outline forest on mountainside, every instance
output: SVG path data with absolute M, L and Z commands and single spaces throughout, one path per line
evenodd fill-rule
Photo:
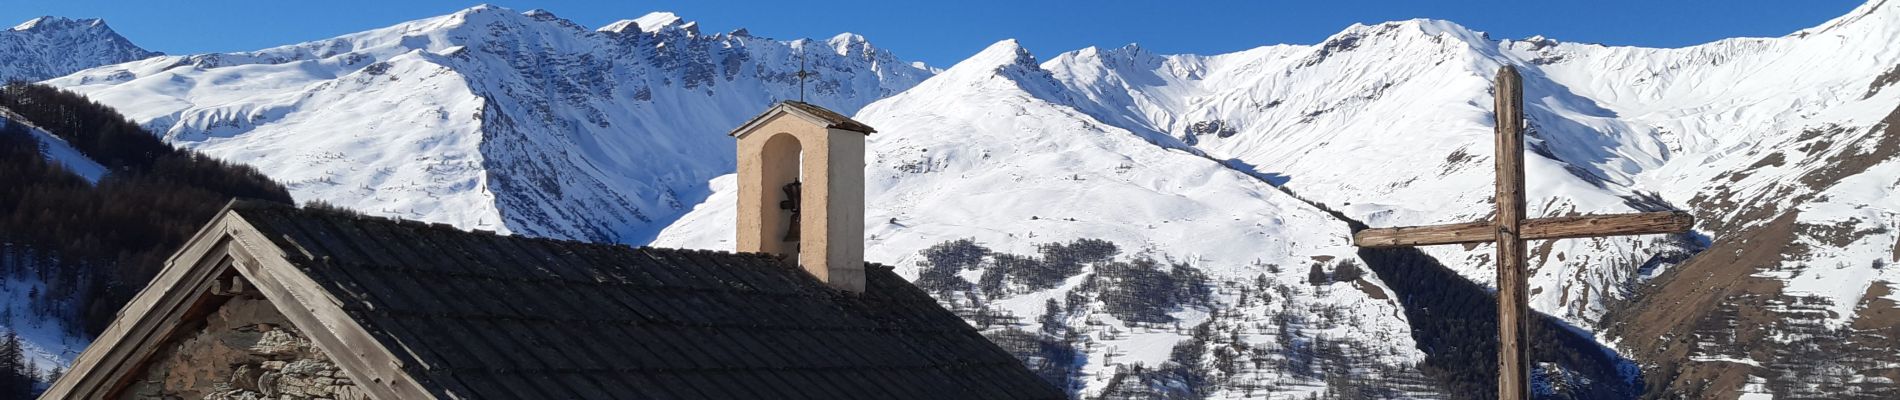
M 1216 281 L 1196 267 L 1147 252 L 1127 256 L 1111 241 L 1086 239 L 1037 245 L 1035 254 L 1023 255 L 994 251 L 972 239 L 949 240 L 920 251 L 918 286 L 967 320 L 1049 382 L 1077 395 L 1090 375 L 1105 375 L 1110 383 L 1099 395 L 1101 399 L 1206 398 L 1222 393 L 1267 394 L 1299 390 L 1315 381 L 1325 383 L 1317 399 L 1350 399 L 1445 395 L 1454 398 L 1482 398 L 1492 396 L 1496 380 L 1496 305 L 1491 293 L 1415 249 L 1360 249 L 1357 259 L 1328 260 L 1290 267 L 1264 266 L 1270 273 L 1242 282 Z M 1531 328 L 1536 392 L 1543 398 L 1586 399 L 1630 398 L 1643 391 L 1635 366 L 1554 317 L 1538 313 Z M 1376 350 L 1352 339 L 1325 334 L 1341 324 L 1359 324 L 1351 312 L 1304 298 L 1375 276 L 1394 292 L 1411 326 L 1409 333 L 1426 356 L 1421 364 L 1380 363 Z M 1185 335 L 1163 363 L 1117 363 L 1097 370 L 1087 366 L 1091 357 L 1112 357 L 1112 353 L 1090 355 L 1089 348 L 1128 334 L 1124 329 L 1094 323 L 1104 317 L 1142 329 L 1170 331 Z M 1051 291 L 1038 314 L 999 305 L 1013 296 Z M 1187 308 L 1208 312 L 1208 317 L 1188 326 L 1172 315 Z M 1282 267 L 1306 271 L 1299 280 L 1275 279 Z M 1217 286 L 1231 296 L 1218 301 L 1211 290 Z M 1294 291 L 1290 286 L 1313 286 L 1313 292 Z M 1257 335 L 1271 336 L 1271 340 L 1248 339 Z
M 1314 290 L 1349 290 L 1366 272 L 1354 260 L 1314 261 L 1315 278 L 1279 279 L 1280 266 L 1253 265 L 1264 272 L 1253 278 L 1225 281 L 1208 275 L 1203 268 L 1148 249 L 1126 255 L 1111 241 L 1087 238 L 1037 245 L 1033 254 L 1015 254 L 993 250 L 972 239 L 948 240 L 921 251 L 917 283 L 1048 382 L 1076 396 L 1101 399 L 1202 399 L 1225 395 L 1282 396 L 1322 387 L 1314 396 L 1321 399 L 1400 398 L 1437 393 L 1431 382 L 1413 364 L 1382 362 L 1380 351 L 1354 338 L 1329 336 L 1339 328 L 1364 321 L 1337 305 L 1317 303 L 1301 287 L 1312 286 Z M 1123 352 L 1104 348 L 1141 333 L 1170 332 L 1183 336 L 1158 363 L 1126 359 Z M 1003 305 L 1018 296 L 1045 297 L 1038 311 Z M 1085 391 L 1090 382 L 1107 382 L 1099 392 Z M 1206 318 L 1176 318 L 1206 312 Z
M 15 82 L 0 88 L 0 106 L 18 114 L 21 119 L 62 139 L 109 172 L 94 185 L 43 157 L 43 149 L 23 122 L 8 120 L 0 130 L 0 240 L 0 256 L 10 277 L 36 279 L 46 287 L 31 298 L 36 315 L 14 316 L 23 319 L 58 319 L 76 336 L 91 337 L 106 328 L 122 305 L 157 274 L 164 260 L 231 199 L 241 197 L 288 203 L 293 201 L 285 188 L 254 169 L 173 147 L 111 108 L 73 93 L 47 86 Z
M 35 381 L 51 381 L 60 375 L 59 367 L 42 376 L 25 355 L 22 340 L 16 332 L 8 329 L 0 339 L 0 398 L 11 399 L 22 399 L 34 397 Z

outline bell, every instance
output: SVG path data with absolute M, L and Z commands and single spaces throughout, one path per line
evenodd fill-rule
M 781 209 L 789 211 L 791 223 L 788 228 L 783 240 L 787 242 L 793 242 L 800 241 L 800 225 L 802 225 L 800 217 L 800 191 L 801 185 L 799 181 L 794 181 L 783 186 L 782 189 L 788 199 L 780 202 L 779 206 Z

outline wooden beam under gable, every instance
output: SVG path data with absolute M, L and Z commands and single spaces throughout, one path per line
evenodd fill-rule
M 171 334 L 183 320 L 188 310 L 201 301 L 218 276 L 230 267 L 224 254 L 229 245 L 227 232 L 228 212 L 215 218 L 166 263 L 166 267 L 118 313 L 116 319 L 73 362 L 68 371 L 42 394 L 41 399 L 94 399 L 105 398 L 129 382 L 130 375 L 139 371 L 144 361 L 170 338 Z
M 251 281 L 277 309 L 314 343 L 361 388 L 377 399 L 435 399 L 434 395 L 403 370 L 401 360 L 378 341 L 359 323 L 342 309 L 342 302 L 289 261 L 283 251 L 261 232 L 241 218 L 234 218 L 232 251 L 237 271 Z

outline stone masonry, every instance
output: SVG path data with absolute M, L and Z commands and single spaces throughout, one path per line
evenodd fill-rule
M 319 348 L 299 331 L 267 300 L 250 297 L 232 297 L 204 320 L 204 325 L 183 334 L 157 353 L 139 377 L 118 394 L 118 399 L 157 400 L 364 400 L 369 398 Z

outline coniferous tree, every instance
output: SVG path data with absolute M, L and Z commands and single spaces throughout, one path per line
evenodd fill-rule
M 1354 260 L 1348 259 L 1342 261 L 1335 266 L 1332 276 L 1332 280 L 1340 282 L 1349 282 L 1356 281 L 1362 278 L 1364 274 L 1362 268 Z
M 1007 274 L 1003 267 L 994 267 L 983 272 L 980 276 L 977 286 L 984 295 L 990 298 L 996 298 L 1007 294 L 1005 283 L 1005 279 Z
M 1056 337 L 1060 337 L 1067 328 L 1064 322 L 1064 312 L 1055 299 L 1051 298 L 1046 300 L 1044 313 L 1038 320 L 1043 334 Z
M 1316 287 L 1326 285 L 1331 283 L 1326 273 L 1321 265 L 1316 263 L 1316 264 L 1311 265 L 1308 275 L 1308 283 Z
M 960 239 L 940 243 L 922 251 L 925 260 L 919 262 L 920 273 L 916 283 L 922 289 L 942 296 L 950 292 L 968 290 L 974 285 L 959 275 L 960 272 L 978 268 L 983 259 L 990 251 L 971 239 Z
M 26 399 L 31 397 L 33 385 L 33 374 L 26 360 L 22 343 L 17 333 L 9 328 L 0 342 L 0 398 Z

